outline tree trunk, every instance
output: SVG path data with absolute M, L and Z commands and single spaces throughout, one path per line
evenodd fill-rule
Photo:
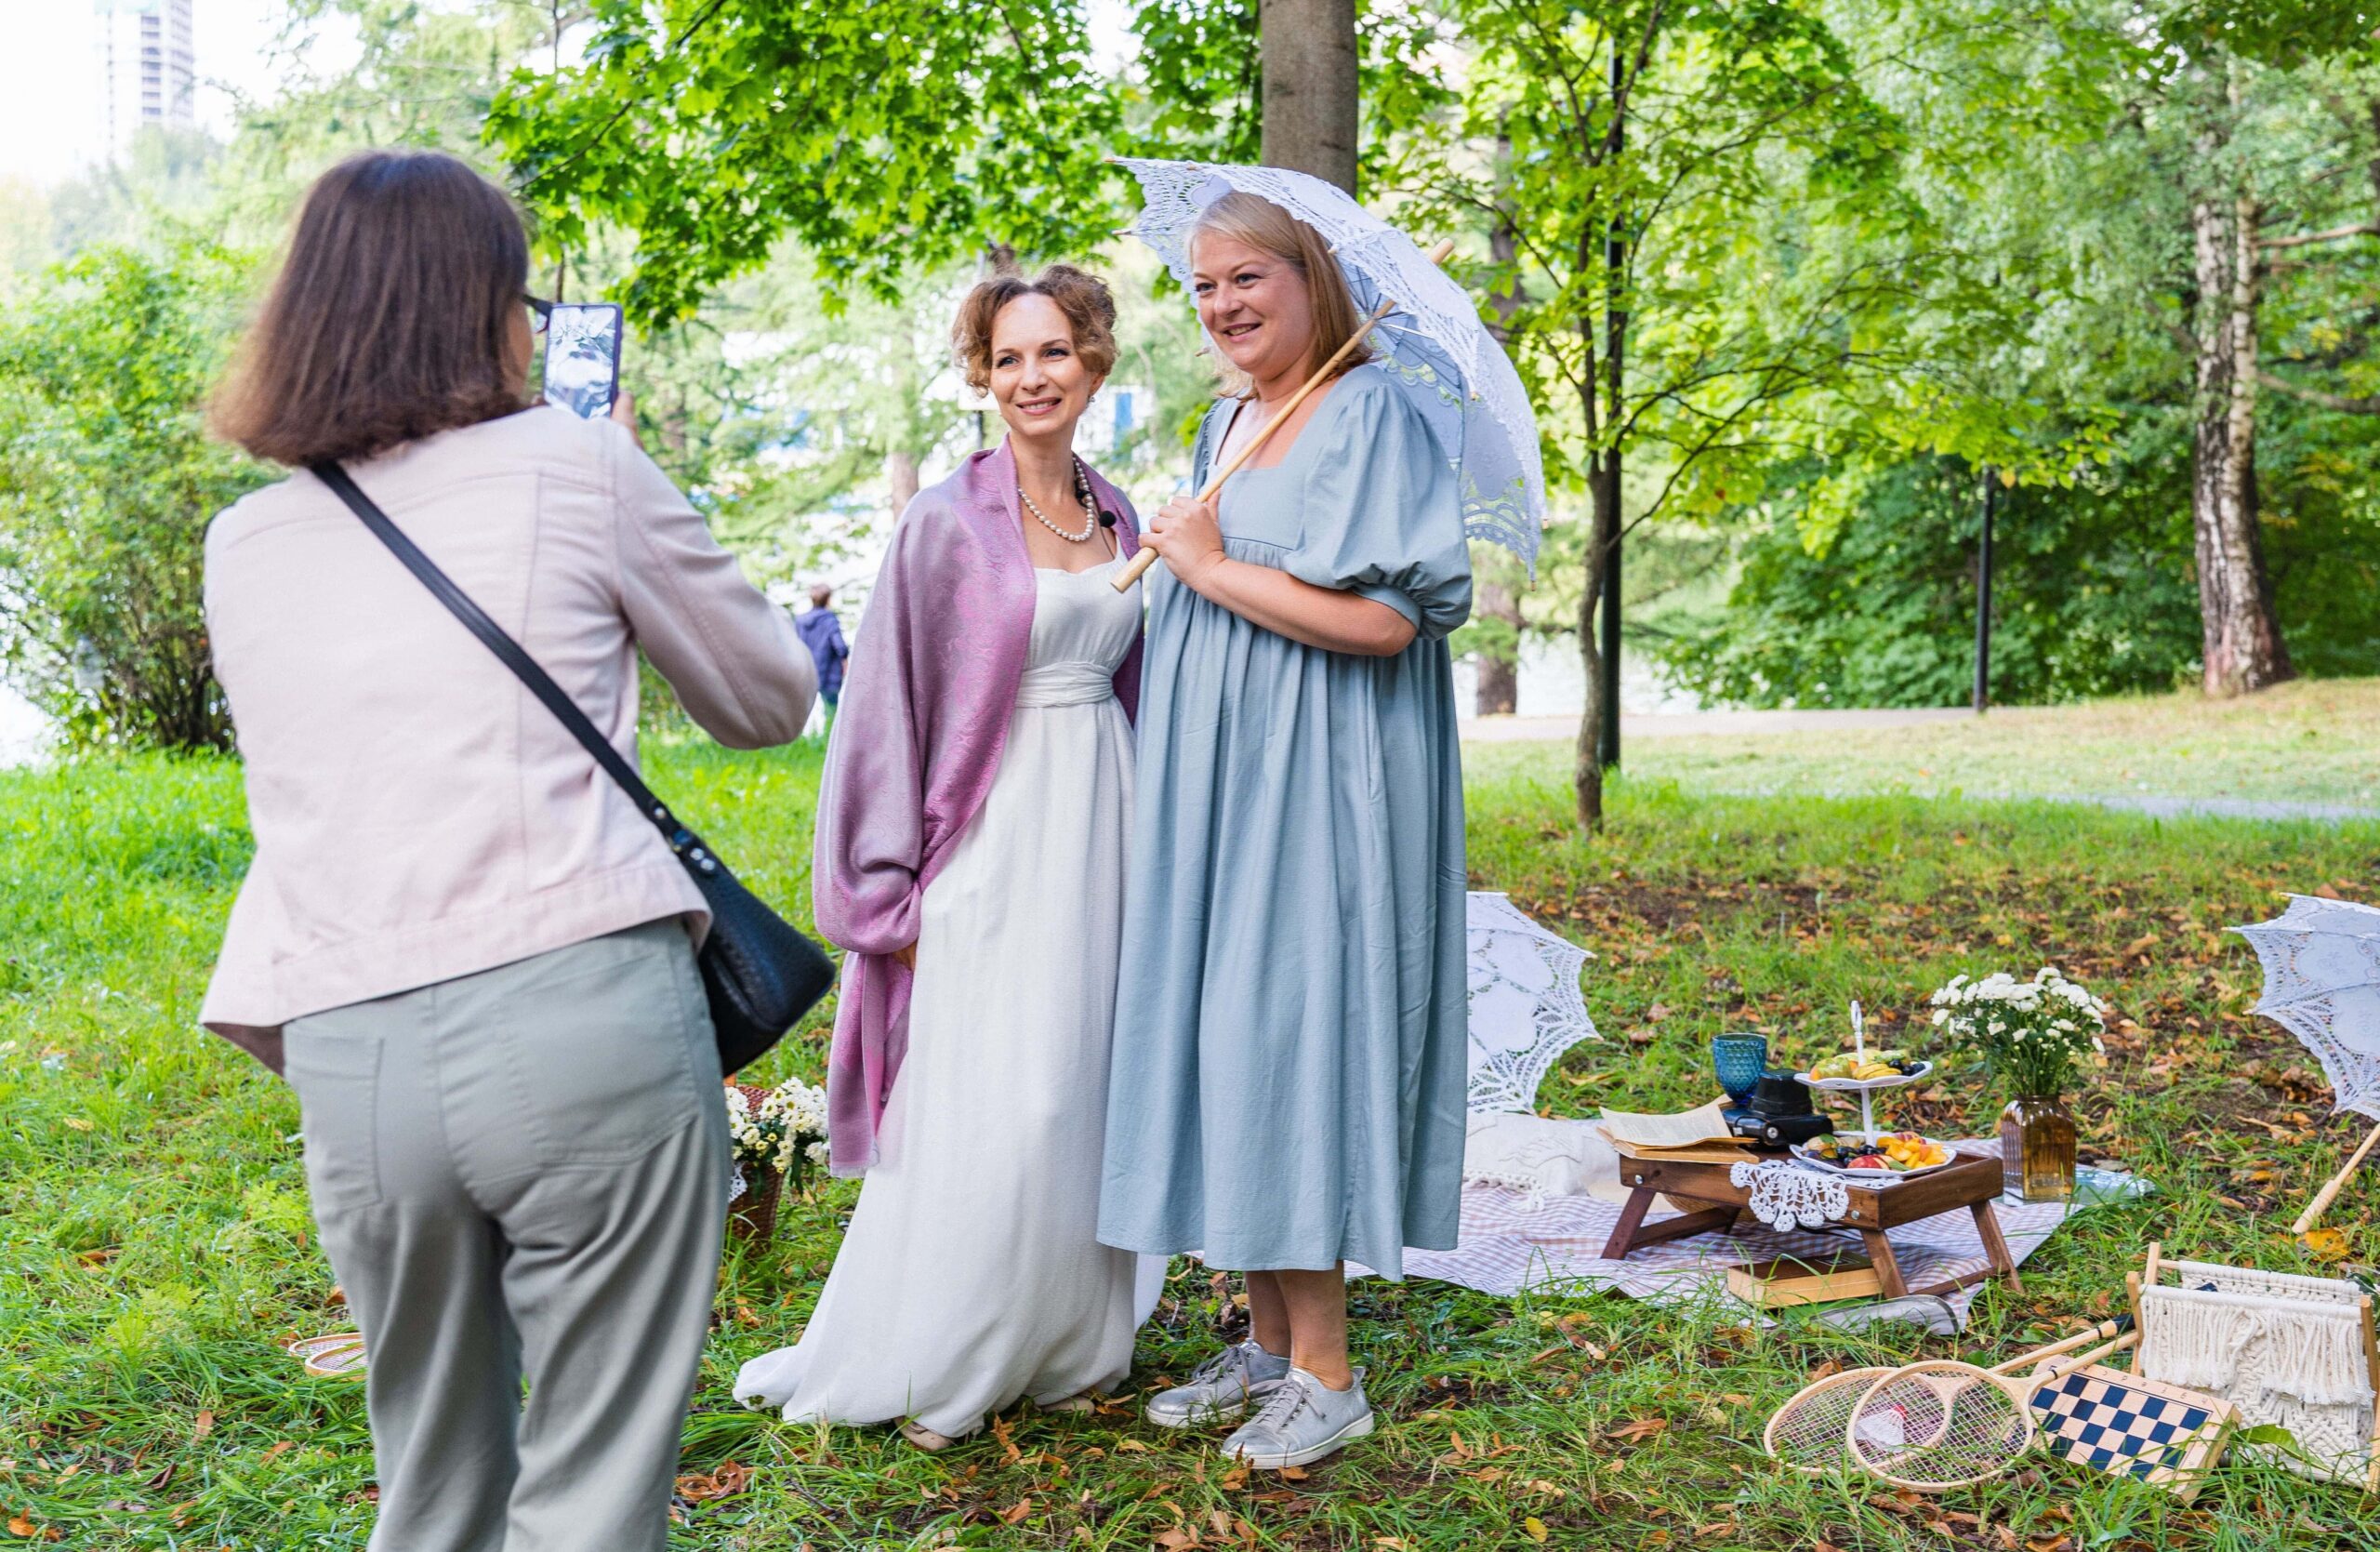
M 1261 155 L 1266 165 L 1305 172 L 1355 193 L 1357 174 L 1358 78 L 1355 0 L 1259 0 L 1262 117 Z
M 1477 577 L 1474 601 L 1474 616 L 1501 621 L 1512 630 L 1510 648 L 1500 638 L 1475 654 L 1476 684 L 1475 713 L 1480 716 L 1514 714 L 1517 702 L 1517 656 L 1522 619 L 1516 596 L 1502 580 Z
M 2202 197 L 2192 208 L 2198 308 L 2192 508 L 2202 611 L 2204 692 L 2216 697 L 2254 692 L 2294 676 L 2273 606 L 2262 550 L 2254 454 L 2258 338 L 2255 204 L 2245 193 Z
M 886 455 L 884 468 L 889 488 L 892 515 L 896 521 L 918 494 L 920 487 L 919 459 L 906 450 L 894 450 Z
M 1517 596 L 1503 576 L 1475 573 L 1474 615 L 1503 621 L 1510 629 L 1510 657 L 1503 656 L 1504 644 L 1501 638 L 1476 656 L 1475 713 L 1482 716 L 1515 713 L 1517 705 L 1517 662 L 1524 625 Z M 1509 346 L 1511 318 L 1527 299 L 1517 268 L 1518 245 L 1510 210 L 1500 207 L 1489 233 L 1490 258 L 1500 271 L 1511 275 L 1507 285 L 1489 294 L 1489 330 L 1500 344 Z M 1499 167 L 1509 161 L 1510 142 L 1499 139 Z
M 1617 506 L 1619 481 L 1606 476 L 1606 461 L 1612 454 L 1594 455 L 1588 473 L 1593 538 L 1585 547 L 1585 573 L 1578 625 L 1584 684 L 1584 703 L 1575 749 L 1574 776 L 1577 817 L 1581 829 L 1593 832 L 1603 828 L 1605 764 L 1603 740 L 1607 691 L 1598 623 L 1612 550 L 1600 540 L 1608 528 L 1617 529 Z

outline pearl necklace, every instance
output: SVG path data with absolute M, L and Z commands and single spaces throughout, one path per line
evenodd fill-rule
M 1086 514 L 1086 525 L 1080 533 L 1073 533 L 1060 527 L 1042 511 L 1019 482 L 1018 492 L 1025 508 L 1045 527 L 1061 538 L 1070 543 L 1085 543 L 1091 537 L 1099 525 L 1097 510 L 1081 469 L 1080 460 L 1076 459 L 1076 495 Z

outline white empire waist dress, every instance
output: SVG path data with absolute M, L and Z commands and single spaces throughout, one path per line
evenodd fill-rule
M 1095 1237 L 1133 780 L 1133 736 L 1111 681 L 1143 626 L 1139 591 L 1115 592 L 1112 564 L 1077 574 L 1039 569 L 1028 658 L 1001 761 L 986 800 L 924 896 L 906 1055 L 886 1103 L 878 1153 L 826 1284 L 799 1343 L 744 1363 L 734 1391 L 747 1404 L 781 1406 L 787 1419 L 858 1425 L 907 1419 L 956 1438 L 1024 1396 L 1044 1403 L 1120 1385 L 1130 1371 L 1135 1330 L 1154 1306 L 1165 1262 L 1099 1245 Z

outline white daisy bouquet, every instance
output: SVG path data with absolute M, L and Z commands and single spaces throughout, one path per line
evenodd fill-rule
M 827 1159 L 827 1108 L 824 1089 L 791 1080 L 774 1089 L 764 1090 L 731 1084 L 723 1090 L 735 1164 L 784 1174 L 797 1187 L 811 1165 L 824 1165 Z
M 1990 1070 L 2021 1095 L 2056 1095 L 2070 1086 L 2077 1068 L 2093 1053 L 2103 1051 L 2106 1003 L 2054 968 L 2045 966 L 2023 982 L 2003 972 L 1974 981 L 1962 974 L 1931 995 L 1932 1021 L 1953 1043 L 1980 1055 Z

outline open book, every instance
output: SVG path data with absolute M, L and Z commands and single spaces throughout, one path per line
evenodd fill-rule
M 1696 1110 L 1675 1114 L 1652 1114 L 1603 1110 L 1597 1129 L 1623 1153 L 1650 1154 L 1676 1157 L 1688 1150 L 1739 1147 L 1744 1142 L 1730 1133 L 1724 1119 L 1721 1101 L 1714 1101 Z

